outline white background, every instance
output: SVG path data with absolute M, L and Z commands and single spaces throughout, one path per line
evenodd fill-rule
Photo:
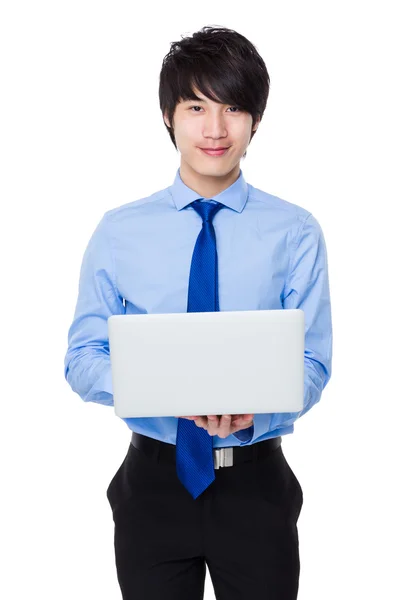
M 33 597 L 58 600 L 120 599 L 114 560 L 112 517 L 105 490 L 127 451 L 130 432 L 110 407 L 84 403 L 65 382 L 63 361 L 77 296 L 80 261 L 91 234 L 106 210 L 148 195 L 171 184 L 180 161 L 165 129 L 158 103 L 158 74 L 171 42 L 208 25 L 231 27 L 249 38 L 264 58 L 271 78 L 271 91 L 265 115 L 241 165 L 247 182 L 311 211 L 321 224 L 327 242 L 334 335 L 333 374 L 319 404 L 296 423 L 294 434 L 283 439 L 283 450 L 304 491 L 304 504 L 299 521 L 301 569 L 299 599 L 417 599 L 416 441 L 417 407 L 416 349 L 417 345 L 416 225 L 417 183 L 417 20 L 413 14 L 413 2 L 328 2 L 186 3 L 72 2 L 14 2 L 2 7 L 0 17 L 1 91 L 1 410 L 1 535 L 2 571 L 0 596 L 12 600 Z M 207 571 L 205 600 L 215 598 Z M 219 544 L 235 545 L 226 532 Z

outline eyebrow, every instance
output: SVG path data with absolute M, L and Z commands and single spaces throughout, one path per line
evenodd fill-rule
M 198 99 L 197 100 L 189 99 L 185 101 L 187 102 L 200 102 L 207 103 L 207 100 L 198 96 Z M 229 104 L 225 104 L 226 107 Z

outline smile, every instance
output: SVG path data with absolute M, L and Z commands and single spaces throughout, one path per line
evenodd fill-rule
M 225 154 L 225 153 L 230 149 L 228 148 L 221 150 L 207 150 L 200 148 L 199 148 L 201 151 L 210 156 L 221 156 Z

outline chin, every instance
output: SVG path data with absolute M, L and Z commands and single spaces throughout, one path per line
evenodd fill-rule
M 201 176 L 211 177 L 209 176 L 218 177 L 224 177 L 231 173 L 235 168 L 240 167 L 240 157 L 232 162 L 229 156 L 229 160 L 223 160 L 218 158 L 214 158 L 213 161 L 205 159 L 205 156 L 197 159 L 195 155 L 192 156 L 182 155 L 182 162 L 190 169 Z
M 209 167 L 209 168 L 205 165 L 200 165 L 202 166 L 193 167 L 196 172 L 203 176 L 208 176 L 223 177 L 228 175 L 234 168 L 234 166 L 221 165 L 217 166 Z

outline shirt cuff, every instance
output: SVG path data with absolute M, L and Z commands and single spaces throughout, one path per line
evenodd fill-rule
M 113 397 L 112 373 L 110 364 L 109 364 L 89 392 L 85 398 L 85 401 L 95 402 L 110 406 L 114 406 Z
M 237 438 L 240 442 L 247 443 L 251 442 L 253 440 L 254 432 L 254 425 L 251 425 L 249 428 L 235 432 L 232 435 Z
M 236 432 L 232 434 L 235 438 L 241 442 L 240 445 L 248 445 L 254 443 L 267 433 L 272 430 L 271 423 L 273 413 L 256 413 L 253 418 L 253 425 L 246 429 Z

